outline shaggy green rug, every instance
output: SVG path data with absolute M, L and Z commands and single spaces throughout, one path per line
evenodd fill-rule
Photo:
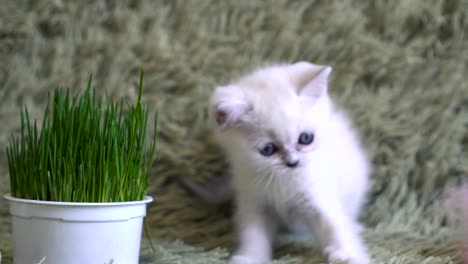
M 303 60 L 332 65 L 331 92 L 338 102 L 348 109 L 362 135 L 374 163 L 373 184 L 371 198 L 362 217 L 367 226 L 364 235 L 375 263 L 454 263 L 461 262 L 455 221 L 446 216 L 439 204 L 439 193 L 448 185 L 467 177 L 468 173 L 468 71 L 468 2 L 464 0 L 378 0 L 374 1 L 326 0 L 219 1 L 211 0 L 170 1 L 73 1 L 20 0 L 1 2 L 0 14 L 0 195 L 9 191 L 5 149 L 10 133 L 18 131 L 20 107 L 26 104 L 36 118 L 40 120 L 47 93 L 57 86 L 69 86 L 75 89 L 84 89 L 90 73 L 94 74 L 96 87 L 105 87 L 112 98 L 135 101 L 140 68 L 145 70 L 144 100 L 160 117 L 160 160 L 154 167 L 155 180 L 150 191 L 156 200 L 149 208 L 147 219 L 148 235 L 142 240 L 141 263 L 224 263 L 233 245 L 229 206 L 211 208 L 199 203 L 185 193 L 173 180 L 179 176 L 187 176 L 202 181 L 214 176 L 226 169 L 224 160 L 205 125 L 207 98 L 214 87 L 257 65 L 275 61 L 292 61 Z M 319 263 L 324 261 L 318 252 L 309 248 L 306 241 L 284 240 L 276 251 L 276 263 Z M 0 203 L 0 249 L 4 263 L 11 263 L 12 255 L 11 229 L 7 203 L 3 199 Z

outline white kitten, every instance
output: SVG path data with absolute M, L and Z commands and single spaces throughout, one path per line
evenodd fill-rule
M 334 107 L 328 93 L 328 77 L 331 72 L 331 67 L 301 62 L 288 65 L 275 65 L 257 70 L 226 86 L 218 87 L 211 98 L 211 113 L 217 139 L 229 158 L 232 171 L 232 187 L 237 210 L 235 218 L 239 242 L 239 247 L 230 259 L 230 263 L 264 264 L 270 261 L 272 256 L 272 241 L 279 224 L 291 224 L 302 223 L 308 226 L 321 244 L 323 252 L 331 260 L 346 261 L 353 264 L 365 264 L 370 262 L 364 246 L 359 236 L 359 225 L 357 220 L 367 192 L 370 168 L 367 158 L 356 137 L 347 118 Z

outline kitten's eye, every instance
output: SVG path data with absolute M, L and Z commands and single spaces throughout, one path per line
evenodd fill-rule
M 314 134 L 312 133 L 306 133 L 304 132 L 300 134 L 298 141 L 298 143 L 304 145 L 308 145 L 312 143 L 314 139 Z
M 261 149 L 259 151 L 262 155 L 266 156 L 270 156 L 274 154 L 277 150 L 277 148 L 273 143 L 269 143 L 266 145 Z

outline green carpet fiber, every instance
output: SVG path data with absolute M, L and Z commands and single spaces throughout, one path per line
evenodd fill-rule
M 35 119 L 41 120 L 47 93 L 57 86 L 69 86 L 76 90 L 85 88 L 89 75 L 94 73 L 95 85 L 103 92 L 105 87 L 112 98 L 135 101 L 140 68 L 145 70 L 143 101 L 160 114 L 160 158 L 153 171 L 155 177 L 150 191 L 156 201 L 149 206 L 146 222 L 148 234 L 142 239 L 141 263 L 224 263 L 234 245 L 229 206 L 207 207 L 188 196 L 173 180 L 180 175 L 203 181 L 226 170 L 225 161 L 206 126 L 206 101 L 213 88 L 256 66 L 271 62 L 305 60 L 333 66 L 330 91 L 338 103 L 345 107 L 353 118 L 374 163 L 372 192 L 362 218 L 367 227 L 364 236 L 374 263 L 458 263 L 462 261 L 459 249 L 456 220 L 447 216 L 438 195 L 448 185 L 467 178 L 468 166 L 468 0 L 378 0 L 374 1 L 340 0 L 282 0 L 260 1 L 237 0 L 227 1 L 204 0 L 176 1 L 44 1 L 2 0 L 0 7 L 0 194 L 6 194 L 9 188 L 5 149 L 11 132 L 18 132 L 21 105 L 27 105 Z M 309 247 L 307 239 L 299 240 L 283 238 L 275 253 L 275 263 L 320 263 L 324 261 L 319 252 Z M 0 248 L 4 263 L 10 263 L 12 259 L 11 223 L 6 201 L 0 201 Z

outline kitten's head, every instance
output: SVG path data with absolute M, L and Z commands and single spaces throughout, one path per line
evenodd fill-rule
M 221 143 L 226 149 L 262 170 L 291 170 L 302 165 L 318 146 L 325 132 L 328 118 L 331 110 L 331 104 L 327 89 L 328 77 L 332 69 L 328 66 L 317 65 L 305 62 L 300 62 L 293 64 L 272 66 L 257 70 L 228 85 L 216 88 L 211 100 L 211 107 L 212 119 L 215 123 L 220 136 Z

